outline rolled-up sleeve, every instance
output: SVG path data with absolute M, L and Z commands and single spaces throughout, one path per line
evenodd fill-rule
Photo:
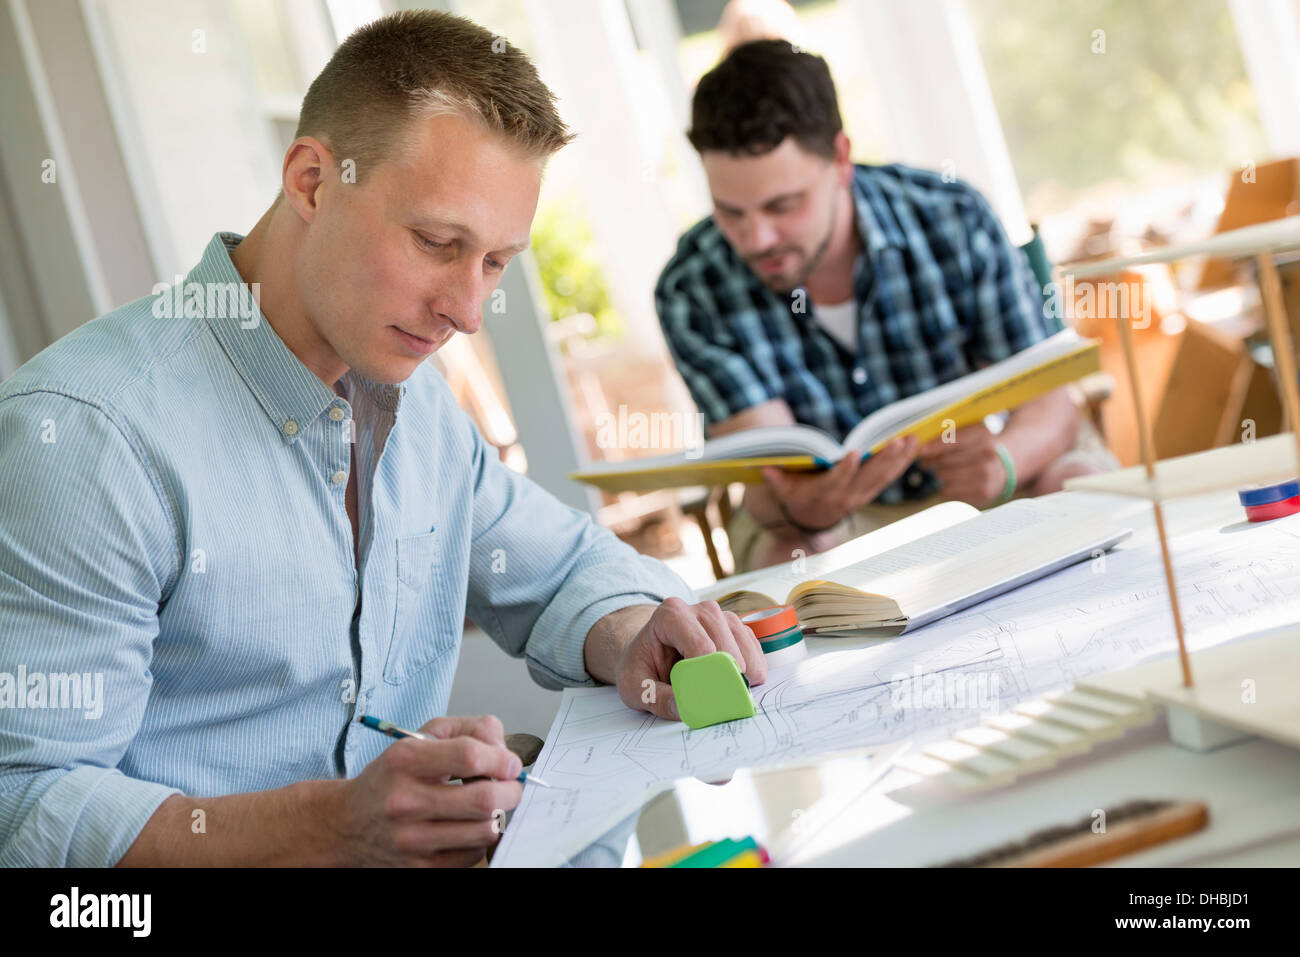
M 777 396 L 766 386 L 753 366 L 740 349 L 733 336 L 723 328 L 714 311 L 704 305 L 700 298 L 683 288 L 689 280 L 677 281 L 661 278 L 655 293 L 656 308 L 665 340 L 676 367 L 707 425 L 714 425 Z
M 525 658 L 534 681 L 546 688 L 595 685 L 584 664 L 584 640 L 594 624 L 607 614 L 636 604 L 657 604 L 674 595 L 694 601 L 693 591 L 663 563 L 642 555 L 593 522 L 588 515 L 563 504 L 524 477 L 501 464 L 474 429 L 475 494 L 467 608 L 470 618 L 511 655 Z
M 0 661 L 0 851 L 0 866 L 112 866 L 124 855 L 161 802 L 178 789 L 126 776 L 116 767 L 138 731 L 152 684 L 150 666 L 161 601 L 178 568 L 179 554 L 173 517 L 128 437 L 103 409 L 68 395 L 41 391 L 9 396 L 0 402 Z

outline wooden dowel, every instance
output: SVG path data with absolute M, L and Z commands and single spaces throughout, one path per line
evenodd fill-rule
M 1117 318 L 1137 420 L 1141 453 L 1152 497 L 1155 523 L 1161 551 L 1185 687 L 1193 687 L 1193 682 L 1174 576 L 1172 560 L 1164 523 L 1159 491 L 1156 480 L 1154 443 L 1139 387 L 1138 373 L 1128 316 Z
M 1269 336 L 1274 358 L 1274 366 L 1278 379 L 1289 427 L 1297 444 L 1297 462 L 1300 463 L 1300 388 L 1298 384 L 1294 351 L 1286 317 L 1279 275 L 1272 254 L 1262 253 L 1256 257 L 1258 269 L 1258 280 L 1269 330 Z

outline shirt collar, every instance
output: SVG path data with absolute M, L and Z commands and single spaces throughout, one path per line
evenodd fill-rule
M 864 244 L 864 250 L 873 262 L 878 253 L 886 248 L 906 246 L 906 239 L 889 206 L 886 198 L 861 167 L 856 167 L 851 186 L 859 236 Z
M 184 296 L 188 303 L 192 296 L 203 296 L 202 316 L 286 444 L 293 443 L 307 426 L 338 401 L 338 395 L 328 387 L 290 351 L 266 319 L 230 259 L 230 251 L 244 238 L 236 233 L 221 232 L 214 235 L 200 261 L 185 278 Z M 354 385 L 351 395 L 362 395 L 376 406 L 395 414 L 406 391 L 405 383 L 393 385 L 376 383 L 351 370 L 343 378 Z M 189 284 L 198 283 L 198 289 L 192 295 Z

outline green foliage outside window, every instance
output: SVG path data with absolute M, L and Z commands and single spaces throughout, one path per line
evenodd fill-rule
M 564 201 L 551 201 L 539 208 L 532 230 L 533 250 L 553 320 L 562 319 L 580 313 L 589 313 L 595 318 L 599 337 L 618 337 L 624 330 L 622 319 L 614 309 L 600 266 L 589 224 L 572 211 L 581 207 L 574 197 Z
M 966 0 L 1019 183 L 1034 216 L 1064 208 L 1078 192 L 1106 182 L 1120 182 L 1130 189 L 1166 185 L 1173 179 L 1216 173 L 1230 174 L 1245 162 L 1263 160 L 1264 150 L 1253 90 L 1246 74 L 1227 0 L 1072 0 L 1066 3 L 1037 0 Z

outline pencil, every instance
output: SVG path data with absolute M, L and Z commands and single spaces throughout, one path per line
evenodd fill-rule
M 394 724 L 371 715 L 362 715 L 357 718 L 360 724 L 397 739 L 410 738 L 432 741 L 440 740 L 432 736 L 423 733 L 402 728 Z M 530 782 L 545 788 L 553 787 L 536 776 L 521 771 L 515 780 L 522 784 Z

